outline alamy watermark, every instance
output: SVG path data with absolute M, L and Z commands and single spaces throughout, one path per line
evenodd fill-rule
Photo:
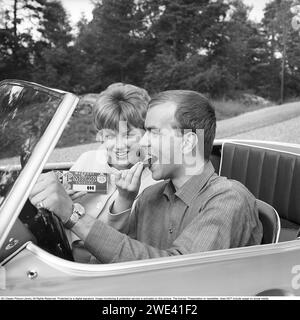
M 300 288 L 300 265 L 296 265 L 292 267 L 291 273 L 295 275 L 294 276 L 292 279 L 292 280 L 291 284 L 293 289 L 295 290 L 299 290 Z
M 126 121 L 119 121 L 119 127 L 115 134 L 108 137 L 103 136 L 100 141 L 105 144 L 106 144 L 109 151 L 110 163 L 118 163 L 120 154 L 118 152 L 114 152 L 111 150 L 129 150 L 127 159 L 129 163 L 133 165 L 138 161 L 142 161 L 150 156 L 150 163 L 155 163 L 161 165 L 183 165 L 186 171 L 186 175 L 191 175 L 195 174 L 195 171 L 202 169 L 204 162 L 204 129 L 198 129 L 194 131 L 190 129 L 164 128 L 160 129 L 156 128 L 147 129 L 144 134 L 133 136 L 131 135 Z M 134 156 L 130 155 L 130 150 L 132 149 L 136 151 Z M 103 161 L 104 159 L 99 155 L 99 160 Z M 100 147 L 102 150 L 102 143 Z

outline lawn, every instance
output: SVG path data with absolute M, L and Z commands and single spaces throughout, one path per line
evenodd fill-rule
M 234 117 L 244 113 L 253 111 L 273 105 L 271 103 L 262 105 L 258 104 L 245 104 L 241 102 L 237 101 L 213 100 L 213 104 L 215 108 L 217 120 L 222 120 Z

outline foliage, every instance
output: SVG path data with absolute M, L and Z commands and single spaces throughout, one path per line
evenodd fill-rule
M 260 24 L 249 20 L 250 8 L 241 0 L 94 0 L 93 18 L 88 22 L 83 16 L 77 25 L 77 34 L 72 30 L 67 14 L 59 0 L 6 0 L 10 3 L 9 7 L 0 6 L 0 77 L 25 79 L 77 93 L 100 92 L 113 82 L 127 82 L 144 87 L 151 93 L 167 89 L 190 89 L 200 91 L 212 97 L 226 97 L 233 98 L 243 93 L 254 93 L 272 100 L 279 100 L 280 96 L 283 48 L 285 39 L 286 56 L 285 67 L 285 99 L 293 98 L 299 95 L 300 83 L 300 44 L 299 33 L 291 27 L 292 14 L 289 8 L 299 0 L 272 0 L 266 5 L 264 18 Z M 21 25 L 24 20 L 28 21 L 26 29 Z
M 91 71 L 90 76 L 93 81 L 88 80 L 89 90 L 95 91 L 99 91 L 103 89 L 113 82 L 131 82 L 140 85 L 143 77 L 143 68 L 146 63 L 145 58 L 146 47 L 145 42 L 142 36 L 143 28 L 143 14 L 138 4 L 133 0 L 104 0 L 96 4 L 93 14 L 93 20 L 85 25 L 83 21 L 81 21 L 79 36 L 75 46 L 82 54 Z M 82 79 L 83 84 L 86 81 Z

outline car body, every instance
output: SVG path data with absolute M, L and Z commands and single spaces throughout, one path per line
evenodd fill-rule
M 7 151 L 1 146 L 0 169 L 1 174 L 0 215 L 0 248 L 1 252 L 0 283 L 0 296 L 154 296 L 179 296 L 183 297 L 220 296 L 291 295 L 300 295 L 300 241 L 296 238 L 288 241 L 234 249 L 222 250 L 162 258 L 110 264 L 83 264 L 68 260 L 67 248 L 63 248 L 64 240 L 52 238 L 45 241 L 48 231 L 33 233 L 28 229 L 27 212 L 32 213 L 32 208 L 28 208 L 28 198 L 30 191 L 41 172 L 56 169 L 70 169 L 71 162 L 46 163 L 79 100 L 75 95 L 23 81 L 9 80 L 0 82 L 0 108 L 11 104 L 11 110 L 0 111 L 5 118 L 17 123 L 27 123 L 28 129 L 20 141 L 16 139 L 18 147 L 13 149 L 12 144 L 7 145 Z M 300 157 L 300 145 L 296 145 L 257 141 L 240 141 L 238 143 L 262 147 L 266 146 L 272 150 L 288 152 Z M 220 166 L 222 149 L 225 142 L 220 140 L 215 142 L 213 154 L 215 166 Z M 49 228 L 44 230 L 55 229 L 55 234 L 60 232 L 58 221 L 46 220 Z M 5 126 L 12 124 L 2 122 L 2 134 Z M 27 103 L 32 99 L 37 99 L 35 104 Z M 36 118 L 40 124 L 35 128 Z M 30 98 L 25 99 L 28 90 Z M 22 103 L 22 107 L 18 107 L 18 101 Z M 28 140 L 28 132 L 33 136 Z M 36 98 L 40 93 L 45 96 Z M 22 155 L 19 159 L 18 149 Z M 48 113 L 45 118 L 45 107 Z M 32 218 L 38 217 L 35 212 Z M 47 241 L 54 242 L 49 246 Z M 2 97 L 6 94 L 6 100 Z

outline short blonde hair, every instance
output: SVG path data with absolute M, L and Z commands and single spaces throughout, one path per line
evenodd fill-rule
M 105 129 L 119 130 L 119 121 L 127 121 L 128 127 L 143 128 L 148 105 L 150 98 L 146 90 L 130 84 L 120 83 L 114 83 L 101 93 L 93 109 L 95 126 L 98 130 Z

